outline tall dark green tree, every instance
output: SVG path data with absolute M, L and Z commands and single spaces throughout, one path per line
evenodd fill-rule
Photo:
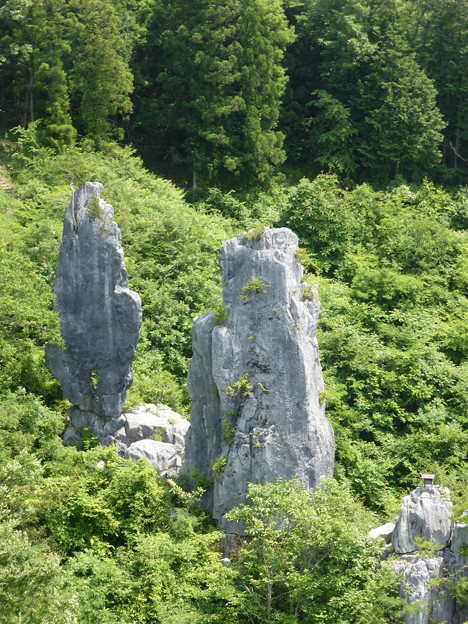
M 4 0 L 0 5 L 0 20 L 2 31 L 0 38 L 0 66 L 2 70 L 2 89 L 5 114 L 4 129 L 19 124 L 23 126 L 40 118 L 46 140 L 56 146 L 73 142 L 78 132 L 95 140 L 110 135 L 116 115 L 130 113 L 131 107 L 132 76 L 128 64 L 129 49 L 135 36 L 124 37 L 122 33 L 123 25 L 111 0 Z
M 69 72 L 72 100 L 77 109 L 77 120 L 79 129 L 90 137 L 98 140 L 109 135 L 112 128 L 111 121 L 112 116 L 130 113 L 132 106 L 129 95 L 132 91 L 132 76 L 127 62 L 123 57 L 125 46 L 119 30 L 118 16 L 110 0 L 70 0 L 70 6 L 73 26 L 71 35 L 73 50 L 73 62 Z
M 76 133 L 72 124 L 67 78 L 64 66 L 65 56 L 71 52 L 65 31 L 65 18 L 64 3 L 57 0 L 42 0 L 33 3 L 26 0 L 6 0 L 0 8 L 0 22 L 2 26 L 0 65 L 2 69 L 5 116 L 10 124 L 19 123 L 24 125 L 41 117 L 49 139 L 54 144 L 69 143 L 74 140 Z
M 468 82 L 467 77 L 468 55 L 468 0 L 420 0 L 416 2 L 408 2 L 408 30 L 412 47 L 417 51 L 419 61 L 433 80 L 438 93 L 437 103 L 447 123 L 447 127 L 444 133 L 443 152 L 443 162 L 449 169 L 449 182 L 465 181 L 468 170 Z
M 247 178 L 265 181 L 275 166 L 285 158 L 282 148 L 283 136 L 277 129 L 280 103 L 286 82 L 282 61 L 284 50 L 292 38 L 280 1 L 252 0 L 206 1 L 178 0 L 172 3 L 165 0 L 158 5 L 146 54 L 146 75 L 156 74 L 156 79 L 142 91 L 137 123 L 142 124 L 142 134 L 150 133 L 148 114 L 142 123 L 142 109 L 149 109 L 151 120 L 155 127 L 153 139 L 165 153 L 192 163 L 195 179 L 198 174 L 206 181 L 217 181 L 234 176 L 243 185 Z
M 288 141 L 299 160 L 308 161 L 318 170 L 323 169 L 343 174 L 358 180 L 371 178 L 385 185 L 399 173 L 410 179 L 425 176 L 440 160 L 441 129 L 445 126 L 436 102 L 437 93 L 432 82 L 418 63 L 405 38 L 400 5 L 395 2 L 360 0 L 305 0 L 301 5 L 290 7 L 290 18 L 296 22 L 297 39 L 288 56 L 292 77 L 286 102 L 298 113 L 284 117 Z

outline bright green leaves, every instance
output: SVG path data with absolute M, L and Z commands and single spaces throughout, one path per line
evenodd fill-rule
M 0 566 L 1 570 L 0 581 L 0 624 L 21 624 L 27 621 L 30 624 L 76 624 L 76 602 L 73 593 L 67 585 L 67 574 L 64 575 L 59 556 L 50 553 L 46 547 L 32 543 L 24 533 L 17 531 L 11 523 L 0 521 Z
M 60 339 L 58 316 L 52 311 L 53 293 L 46 275 L 42 274 L 40 264 L 27 256 L 41 255 L 40 251 L 28 242 L 33 243 L 34 230 L 20 226 L 13 213 L 0 213 L 0 290 L 2 294 L 0 306 L 0 388 L 12 390 L 22 386 L 32 391 L 45 395 L 54 394 L 57 390 L 51 376 L 44 368 L 44 344 Z M 19 203 L 13 201 L 9 203 L 16 212 Z M 24 240 L 31 236 L 30 241 Z
M 304 180 L 287 195 L 283 222 L 297 232 L 312 261 L 310 265 L 314 272 L 328 277 L 318 279 L 322 306 L 318 338 L 327 387 L 327 414 L 333 421 L 337 438 L 337 458 L 359 496 L 376 508 L 386 507 L 388 498 L 388 483 L 398 483 L 407 487 L 413 486 L 420 471 L 430 470 L 438 474 L 460 475 L 466 458 L 466 421 L 463 405 L 468 401 L 465 328 L 467 309 L 464 281 L 466 277 L 466 233 L 450 229 L 452 214 L 463 211 L 463 197 L 454 202 L 447 193 L 426 182 L 417 189 L 403 185 L 385 193 L 372 191 L 366 184 L 348 192 L 341 188 L 336 177 L 321 175 L 311 182 Z M 452 441 L 454 453 L 444 443 L 445 438 Z
M 248 540 L 234 558 L 232 565 L 239 574 L 241 597 L 241 612 L 248 621 L 275 622 L 294 624 L 301 621 L 346 623 L 367 621 L 365 613 L 379 612 L 379 622 L 397 622 L 396 599 L 389 610 L 384 605 L 390 596 L 396 596 L 397 580 L 386 570 L 375 571 L 378 549 L 366 539 L 368 523 L 373 521 L 352 498 L 345 485 L 329 479 L 312 492 L 306 491 L 296 480 L 249 486 L 249 504 L 229 512 L 228 519 L 245 524 Z M 369 590 L 371 585 L 381 589 L 373 594 Z
M 350 242 L 356 228 L 356 216 L 351 210 L 338 183 L 338 177 L 321 175 L 311 182 L 303 178 L 297 186 L 292 188 L 287 197 L 285 209 L 282 215 L 281 223 L 292 229 L 300 237 L 302 245 L 306 247 L 313 260 L 313 267 L 317 272 L 327 271 L 337 267 L 349 247 Z

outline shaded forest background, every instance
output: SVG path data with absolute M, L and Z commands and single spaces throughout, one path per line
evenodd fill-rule
M 350 183 L 369 182 L 385 186 L 398 175 L 413 183 L 427 176 L 442 184 L 465 182 L 468 162 L 467 68 L 467 0 L 282 0 L 231 0 L 213 2 L 182 0 L 4 0 L 0 6 L 1 127 L 3 131 L 41 119 L 43 141 L 59 149 L 85 138 L 98 146 L 108 139 L 126 140 L 139 149 L 150 166 L 188 186 L 195 175 L 200 185 L 239 188 L 269 181 L 274 173 L 286 172 L 289 177 L 314 176 L 321 171 L 337 173 Z
M 0 624 L 96 624 L 271 623 L 396 624 L 401 621 L 397 578 L 379 562 L 380 545 L 366 539 L 368 529 L 396 516 L 402 496 L 417 484 L 421 472 L 435 472 L 437 482 L 450 486 L 457 514 L 468 507 L 468 368 L 467 364 L 468 286 L 467 100 L 468 0 L 387 1 L 341 0 L 215 0 L 0 0 L 0 175 L 4 184 L 0 197 Z M 299 235 L 306 280 L 319 285 L 322 310 L 318 337 L 326 387 L 323 397 L 338 440 L 335 477 L 312 497 L 293 482 L 253 487 L 250 508 L 238 511 L 251 532 L 228 568 L 220 565 L 220 535 L 199 506 L 199 492 L 185 483 L 163 480 L 149 464 L 124 460 L 86 431 L 81 449 L 63 447 L 60 436 L 66 424 L 68 405 L 45 364 L 44 345 L 59 340 L 59 319 L 53 311 L 53 288 L 64 210 L 73 189 L 87 179 L 102 181 L 122 232 L 130 285 L 143 299 L 143 324 L 127 406 L 160 401 L 188 416 L 190 405 L 186 384 L 193 317 L 209 309 L 222 310 L 221 279 L 217 258 L 222 243 L 239 232 L 266 226 L 289 226 Z M 467 585 L 451 581 L 450 590 L 468 601 Z

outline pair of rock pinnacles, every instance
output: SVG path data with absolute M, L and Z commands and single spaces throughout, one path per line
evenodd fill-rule
M 238 236 L 225 243 L 219 256 L 223 273 L 223 295 L 226 320 L 220 325 L 211 311 L 195 319 L 193 331 L 193 355 L 188 380 L 192 404 L 190 423 L 166 406 L 148 404 L 124 413 L 125 396 L 133 380 L 132 366 L 142 318 L 140 297 L 129 289 L 119 228 L 113 220 L 113 208 L 101 199 L 102 184 L 88 182 L 76 191 L 67 209 L 55 283 L 56 303 L 65 349 L 50 344 L 47 350 L 48 364 L 73 406 L 69 412 L 71 424 L 65 435 L 66 442 L 77 441 L 80 428 L 87 427 L 105 444 L 114 444 L 123 456 L 137 459 L 145 456 L 165 475 L 175 475 L 182 467 L 211 477 L 213 483 L 204 500 L 220 527 L 229 533 L 240 529 L 224 517 L 227 512 L 245 500 L 249 483 L 262 483 L 295 477 L 310 490 L 323 478 L 333 474 L 335 445 L 332 427 L 326 418 L 321 396 L 323 381 L 316 336 L 319 313 L 318 293 L 303 282 L 303 269 L 297 257 L 298 237 L 288 229 L 266 229 L 258 235 Z M 446 621 L 459 624 L 468 616 L 443 589 L 437 590 L 433 581 L 446 570 L 465 575 L 468 562 L 461 553 L 468 526 L 462 523 L 452 525 L 446 491 L 436 487 L 417 489 L 405 501 L 393 536 L 394 550 L 401 555 L 402 595 L 410 603 L 420 598 L 425 606 L 404 617 L 406 624 L 425 624 Z M 414 536 L 441 541 L 443 550 L 434 557 L 423 559 L 415 555 Z
M 180 469 L 185 433 L 185 467 L 216 478 L 208 496 L 210 509 L 221 527 L 230 529 L 224 514 L 245 499 L 248 483 L 262 483 L 295 476 L 308 488 L 313 488 L 321 478 L 332 475 L 334 463 L 334 435 L 320 399 L 323 382 L 316 337 L 319 309 L 318 295 L 302 282 L 303 269 L 297 257 L 298 240 L 293 232 L 286 228 L 265 230 L 256 237 L 238 236 L 224 244 L 220 256 L 224 287 L 223 294 L 227 320 L 218 326 L 212 311 L 195 319 L 193 333 L 193 356 L 188 380 L 192 403 L 191 420 L 170 429 L 159 422 L 163 440 L 149 440 L 153 421 L 163 416 L 151 405 L 128 414 L 123 413 L 127 392 L 133 380 L 132 366 L 142 318 L 140 297 L 129 289 L 119 228 L 113 219 L 113 208 L 100 198 L 102 184 L 87 182 L 76 191 L 65 215 L 63 235 L 55 281 L 56 309 L 60 316 L 64 349 L 51 344 L 46 351 L 49 368 L 61 384 L 65 396 L 73 405 L 69 412 L 72 426 L 66 435 L 69 441 L 76 439 L 76 430 L 84 426 L 95 432 L 103 443 L 114 443 L 122 454 L 132 457 L 147 456 L 166 474 L 173 474 Z M 173 448 L 164 455 L 161 444 L 172 444 Z

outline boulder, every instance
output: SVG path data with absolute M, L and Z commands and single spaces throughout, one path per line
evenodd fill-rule
M 395 552 L 399 554 L 413 553 L 418 549 L 414 538 L 421 538 L 425 541 L 432 541 L 440 550 L 448 545 L 451 535 L 451 524 L 452 505 L 450 501 L 448 489 L 435 485 L 419 486 L 408 496 L 403 499 L 400 515 L 393 533 L 392 541 Z
M 130 445 L 123 453 L 124 457 L 128 459 L 138 460 L 144 458 L 146 459 L 160 471 L 161 475 L 167 477 L 176 476 L 180 470 L 182 462 L 180 451 L 174 445 L 151 439 L 144 439 Z
M 244 501 L 248 483 L 272 482 L 279 477 L 289 479 L 295 476 L 308 488 L 314 488 L 322 478 L 333 474 L 335 444 L 332 427 L 325 416 L 325 406 L 321 394 L 324 388 L 316 336 L 320 305 L 316 288 L 311 288 L 302 281 L 303 269 L 297 257 L 298 238 L 291 230 L 266 228 L 263 233 L 240 235 L 224 244 L 220 257 L 223 274 L 224 309 L 218 320 L 211 311 L 195 320 L 193 332 L 193 357 L 188 381 L 192 402 L 191 422 L 186 445 L 186 468 L 214 478 L 214 485 L 206 502 L 220 526 L 228 531 L 238 531 L 239 527 L 225 520 L 225 513 Z
M 54 288 L 56 295 L 55 308 L 60 316 L 64 350 L 57 345 L 49 345 L 47 349 L 47 360 L 49 368 L 60 383 L 67 399 L 80 410 L 108 418 L 118 417 L 123 409 L 127 391 L 133 380 L 132 364 L 138 339 L 141 322 L 141 304 L 139 296 L 128 288 L 128 280 L 123 258 L 120 229 L 113 220 L 113 208 L 99 197 L 103 186 L 96 182 L 87 182 L 74 193 L 72 201 L 66 210 L 62 240 Z
M 159 441 L 173 445 L 180 450 L 184 448 L 185 444 L 185 436 L 189 427 L 189 421 L 165 405 L 144 404 L 136 409 L 124 413 L 125 439 L 121 441 L 128 445 L 136 441 L 148 438 L 160 439 Z
M 391 543 L 392 539 L 393 532 L 395 528 L 395 523 L 390 522 L 369 531 L 368 536 L 373 539 L 383 539 L 387 543 Z
M 75 444 L 81 441 L 83 429 L 87 429 L 96 435 L 103 445 L 115 445 L 119 454 L 127 458 L 138 459 L 145 457 L 159 470 L 163 476 L 173 476 L 178 473 L 184 459 L 185 443 L 185 438 L 189 425 L 189 421 L 163 404 L 143 404 L 133 410 L 128 411 L 115 418 L 109 419 L 91 412 L 86 412 L 77 408 L 71 408 L 69 413 L 72 423 L 67 429 L 64 435 L 64 441 L 68 444 Z

